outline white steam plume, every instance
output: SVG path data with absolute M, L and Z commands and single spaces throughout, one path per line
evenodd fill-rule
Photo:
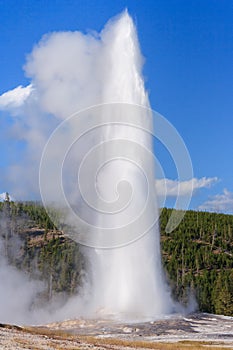
M 125 11 L 121 16 L 109 21 L 100 34 L 83 34 L 79 32 L 61 32 L 45 35 L 29 56 L 25 65 L 25 73 L 31 80 L 29 87 L 15 89 L 1 96 L 0 109 L 11 112 L 13 120 L 13 126 L 9 133 L 10 137 L 24 143 L 24 151 L 20 161 L 9 169 L 5 178 L 10 193 L 17 199 L 29 199 L 33 194 L 36 198 L 39 194 L 38 174 L 42 151 L 50 134 L 61 121 L 66 121 L 71 114 L 94 105 L 112 103 L 128 103 L 150 107 L 142 76 L 143 59 L 141 55 L 136 32 L 133 21 Z M 156 225 L 145 235 L 132 244 L 121 248 L 106 250 L 87 248 L 87 254 L 91 258 L 93 294 L 86 290 L 86 295 L 92 298 L 86 309 L 81 307 L 82 299 L 75 298 L 52 316 L 54 319 L 88 315 L 113 314 L 122 315 L 122 318 L 133 317 L 144 319 L 157 317 L 170 312 L 174 306 L 163 278 L 160 255 L 158 226 Z M 134 121 L 130 110 L 127 118 L 140 126 L 138 130 L 122 127 L 117 135 L 116 128 L 110 127 L 101 135 L 97 133 L 87 138 L 79 144 L 78 155 L 74 151 L 67 160 L 68 171 L 76 158 L 76 164 L 100 136 L 102 141 L 113 139 L 128 140 L 141 146 L 151 149 L 151 139 L 144 134 L 140 128 L 146 127 L 151 130 L 151 119 L 141 118 L 141 110 L 138 109 Z M 120 218 L 123 225 L 128 215 L 134 215 L 134 211 L 140 212 L 140 199 L 145 200 L 145 192 L 147 182 L 142 182 L 141 178 L 134 175 L 134 168 L 121 161 L 100 173 L 99 192 L 111 202 L 116 197 L 108 197 L 113 182 L 119 183 L 123 180 L 130 182 L 139 189 L 135 193 L 136 202 Z M 51 162 L 47 169 L 48 183 L 48 195 L 50 199 L 56 198 L 57 194 L 55 189 L 57 171 L 56 164 L 61 152 L 71 137 L 91 123 L 91 119 L 86 112 L 86 117 L 77 123 L 69 124 L 70 129 L 65 129 L 58 143 L 50 151 L 49 155 Z M 143 161 L 148 174 L 148 183 L 154 188 L 149 196 L 150 208 L 138 228 L 147 221 L 153 212 L 157 212 L 156 203 L 152 201 L 155 186 L 152 167 L 141 151 L 132 153 L 139 158 L 138 162 L 143 170 Z M 70 176 L 69 171 L 64 173 L 64 180 L 67 191 L 72 197 L 72 186 L 76 179 L 74 171 Z M 108 221 L 103 221 L 96 215 L 92 222 L 108 225 Z M 41 322 L 48 319 L 46 311 L 40 311 Z M 121 151 L 125 150 L 123 143 L 117 149 Z M 91 175 L 91 170 L 86 175 L 86 183 Z M 104 160 L 103 152 L 96 159 Z M 8 278 L 15 277 L 10 269 Z M 117 227 L 117 220 L 113 219 L 113 227 Z M 25 280 L 21 277 L 21 282 L 25 285 Z M 15 97 L 17 103 L 12 102 Z M 111 150 L 116 151 L 114 146 Z

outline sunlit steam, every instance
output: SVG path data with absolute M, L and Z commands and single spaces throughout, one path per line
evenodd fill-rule
M 154 180 L 155 176 L 154 169 L 155 165 L 152 148 L 153 122 L 141 73 L 142 61 L 134 23 L 126 11 L 119 17 L 107 25 L 101 36 L 101 47 L 99 57 L 106 57 L 105 64 L 104 79 L 99 87 L 101 105 L 76 114 L 61 124 L 51 137 L 44 151 L 41 164 L 41 192 L 44 203 L 49 210 L 52 204 L 58 207 L 68 209 L 65 224 L 71 227 L 70 234 L 72 238 L 88 247 L 84 250 L 90 262 L 89 280 L 90 299 L 86 307 L 87 314 L 91 317 L 114 317 L 122 319 L 137 318 L 142 319 L 155 318 L 172 311 L 172 302 L 164 282 L 161 264 L 158 218 Z M 62 167 L 62 178 L 59 176 Z
M 5 282 L 0 288 L 0 292 L 15 299 L 16 293 L 12 279 L 16 281 L 21 297 L 21 307 L 9 313 L 3 298 L 0 313 L 0 322 L 38 323 L 77 317 L 118 319 L 122 321 L 156 319 L 172 312 L 175 308 L 165 281 L 161 263 L 158 204 L 155 189 L 155 169 L 161 168 L 153 152 L 153 135 L 167 147 L 174 160 L 180 180 L 192 179 L 192 168 L 189 156 L 182 140 L 174 128 L 161 116 L 157 114 L 154 128 L 154 115 L 151 109 L 142 74 L 143 58 L 141 54 L 135 25 L 126 11 L 109 22 L 99 34 L 84 34 L 80 32 L 59 32 L 45 35 L 27 58 L 25 72 L 32 82 L 25 88 L 21 87 L 5 94 L 0 101 L 0 107 L 11 112 L 14 119 L 11 135 L 21 142 L 22 156 L 19 163 L 8 169 L 6 180 L 14 197 L 19 199 L 38 198 L 39 194 L 52 220 L 69 237 L 79 243 L 86 258 L 86 276 L 81 293 L 69 299 L 66 303 L 52 300 L 47 307 L 40 308 L 34 301 L 43 284 L 34 283 L 17 271 L 8 266 L 5 257 L 1 258 L 0 274 Z M 171 231 L 180 221 L 184 214 L 177 218 L 172 215 L 167 230 Z M 176 202 L 187 208 L 191 195 L 191 191 L 187 200 L 178 198 L 179 187 Z

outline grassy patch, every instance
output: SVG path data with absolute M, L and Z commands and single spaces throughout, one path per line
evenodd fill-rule
M 127 347 L 136 349 L 138 348 L 160 350 L 202 350 L 208 348 L 212 350 L 220 350 L 227 349 L 224 345 L 211 342 L 195 341 L 181 341 L 174 343 L 166 343 L 145 341 L 135 340 L 137 341 L 131 340 L 124 340 L 112 338 L 102 339 L 98 339 L 94 337 L 80 337 L 84 340 L 89 344 L 91 344 L 97 347 L 100 346 L 107 346 L 116 348 L 125 348 Z M 228 349 L 233 350 L 233 346 L 232 348 L 227 348 Z
M 27 327 L 23 329 L 23 331 L 32 334 L 39 335 L 48 337 L 52 344 L 51 340 L 64 341 L 70 342 L 69 346 L 67 343 L 67 349 L 77 350 L 78 349 L 82 349 L 84 347 L 99 347 L 107 349 L 119 349 L 130 348 L 135 349 L 139 348 L 143 349 L 166 350 L 201 350 L 205 349 L 218 350 L 233 350 L 233 347 L 226 347 L 223 343 L 219 342 L 205 341 L 191 341 L 185 340 L 172 343 L 166 343 L 153 341 L 139 340 L 129 340 L 114 338 L 99 338 L 92 336 L 87 336 L 77 335 L 71 334 L 61 330 L 53 330 L 46 328 Z M 53 348 L 56 349 L 62 350 L 60 343 L 54 344 L 53 342 Z M 74 342 L 78 345 L 73 345 L 72 342 Z

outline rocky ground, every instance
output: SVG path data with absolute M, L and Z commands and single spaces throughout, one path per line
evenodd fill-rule
M 213 349 L 233 349 L 233 318 L 228 317 L 204 314 L 195 314 L 184 317 L 180 316 L 170 317 L 166 319 L 142 323 L 138 322 L 124 324 L 107 320 L 72 320 L 51 324 L 41 327 L 21 327 L 6 325 L 0 325 L 0 350 L 8 349 L 21 350 L 25 349 L 42 350 L 50 350 L 54 349 L 59 350 L 92 349 L 130 349 L 134 348 L 141 349 L 155 349 L 162 350 L 179 349 L 183 350 L 188 349 L 203 349 L 207 347 Z

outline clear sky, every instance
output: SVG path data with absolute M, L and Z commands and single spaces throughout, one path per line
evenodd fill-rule
M 23 68 L 27 55 L 44 34 L 55 31 L 72 31 L 79 30 L 85 32 L 89 30 L 100 31 L 109 19 L 127 8 L 136 23 L 141 49 L 145 59 L 144 74 L 152 108 L 166 117 L 176 128 L 183 138 L 190 153 L 194 170 L 194 176 L 197 180 L 197 191 L 192 202 L 191 208 L 213 209 L 218 211 L 233 212 L 233 165 L 232 161 L 233 141 L 233 0 L 134 0 L 130 1 L 82 0 L 56 0 L 52 1 L 32 0 L 0 0 L 0 43 L 1 47 L 0 64 L 0 95 L 20 85 L 26 86 L 30 81 L 25 77 Z M 0 166 L 2 170 L 18 156 L 8 152 L 12 148 L 6 135 L 10 121 L 6 116 L 6 111 L 0 111 L 1 138 L 0 143 Z M 164 150 L 158 147 L 168 179 L 176 180 L 176 176 L 173 167 L 169 165 Z M 6 191 L 4 179 L 0 177 L 0 193 Z

